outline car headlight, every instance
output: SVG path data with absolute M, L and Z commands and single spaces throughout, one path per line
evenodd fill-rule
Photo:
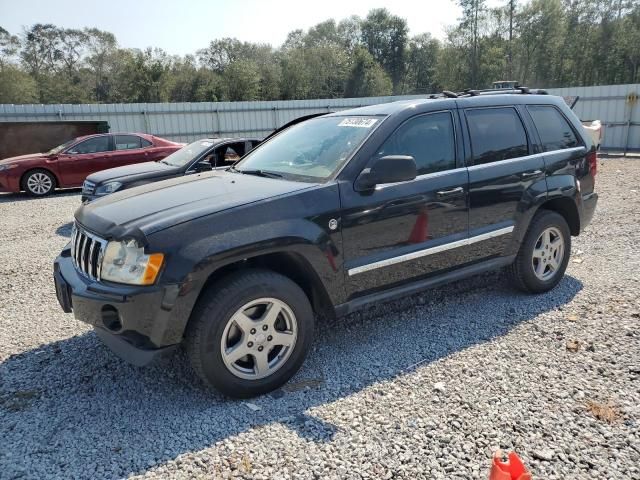
M 0 171 L 2 171 L 10 169 L 19 166 L 16 164 L 6 164 L 4 165 L 0 165 Z
M 95 191 L 95 195 L 105 195 L 110 194 L 118 190 L 122 185 L 122 183 L 120 182 L 114 181 L 116 182 L 109 182 L 104 184 L 97 187 Z
M 128 240 L 124 241 L 110 241 L 107 245 L 102 262 L 101 275 L 101 279 L 115 282 L 134 285 L 151 285 L 155 282 L 164 261 L 164 255 L 160 253 L 149 254 L 145 254 L 144 248 L 139 246 L 135 240 Z

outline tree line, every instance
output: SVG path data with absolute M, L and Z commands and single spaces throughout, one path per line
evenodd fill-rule
M 449 27 L 444 40 L 439 40 L 427 33 L 410 36 L 406 20 L 384 9 L 373 9 L 364 18 L 353 16 L 339 22 L 329 19 L 307 30 L 293 30 L 281 47 L 229 38 L 217 39 L 193 54 L 183 56 L 171 55 L 158 48 L 137 49 L 121 48 L 113 34 L 93 28 L 67 29 L 48 24 L 34 24 L 15 36 L 0 26 L 0 103 L 108 103 L 229 101 L 354 97 L 399 94 L 416 94 L 489 87 L 495 80 L 514 80 L 533 87 L 575 86 L 640 82 L 640 4 L 635 0 L 506 0 L 502 7 L 489 8 L 484 0 L 458 0 L 463 13 L 457 24 Z

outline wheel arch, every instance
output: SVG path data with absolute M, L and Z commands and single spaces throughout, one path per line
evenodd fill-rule
M 55 190 L 60 184 L 58 177 L 55 172 L 50 169 L 42 167 L 35 167 L 29 169 L 22 173 L 19 183 L 19 188 L 26 191 L 25 184 L 26 177 L 31 173 L 35 171 L 42 171 L 46 172 L 52 176 L 54 180 L 53 190 Z
M 561 215 L 566 220 L 572 236 L 577 236 L 580 232 L 580 215 L 576 204 L 573 198 L 567 197 L 556 197 L 549 199 L 539 206 L 539 210 L 543 209 L 546 210 L 553 211 Z
M 316 314 L 324 317 L 335 318 L 335 309 L 326 288 L 310 263 L 303 255 L 295 252 L 286 252 L 282 251 L 262 254 L 229 263 L 218 268 L 210 273 L 199 293 L 196 304 L 212 284 L 222 281 L 228 275 L 243 269 L 260 268 L 278 273 L 288 278 L 301 287 L 307 296 Z

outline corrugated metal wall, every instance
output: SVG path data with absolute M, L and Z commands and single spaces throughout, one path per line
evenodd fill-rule
M 138 104 L 44 105 L 0 105 L 0 122 L 75 120 L 100 120 L 109 122 L 112 132 L 147 132 L 178 141 L 186 142 L 207 136 L 265 136 L 274 129 L 297 117 L 317 112 L 332 111 L 404 99 L 421 98 L 421 96 L 390 96 L 384 97 L 256 102 L 214 102 L 192 103 Z M 620 150 L 631 149 L 640 149 L 640 104 L 627 101 L 629 93 L 640 95 L 640 84 L 549 89 L 550 94 L 580 97 L 574 109 L 582 120 L 600 119 L 606 124 L 603 148 Z
M 579 97 L 574 109 L 580 120 L 600 120 L 605 124 L 603 141 L 601 145 L 601 149 L 621 151 L 640 149 L 640 100 L 630 101 L 630 95 L 635 93 L 636 98 L 640 97 L 640 84 L 620 85 L 548 89 L 548 92 L 555 95 Z
M 8 122 L 74 120 L 104 120 L 109 122 L 111 132 L 141 132 L 150 133 L 174 140 L 186 142 L 207 136 L 224 136 L 229 137 L 250 136 L 263 137 L 278 127 L 298 117 L 312 113 L 336 111 L 366 105 L 389 102 L 401 99 L 422 98 L 418 96 L 398 96 L 358 98 L 251 102 L 218 102 L 139 104 L 39 105 L 0 105 L 0 122 Z

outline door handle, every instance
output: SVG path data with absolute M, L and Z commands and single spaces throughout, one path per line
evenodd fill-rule
M 520 175 L 522 179 L 523 178 L 530 178 L 538 176 L 542 174 L 543 172 L 540 170 L 533 170 L 535 171 L 525 172 Z
M 438 191 L 437 193 L 437 197 L 440 198 L 445 198 L 454 196 L 458 196 L 464 193 L 464 188 L 462 187 L 457 187 L 450 190 Z

